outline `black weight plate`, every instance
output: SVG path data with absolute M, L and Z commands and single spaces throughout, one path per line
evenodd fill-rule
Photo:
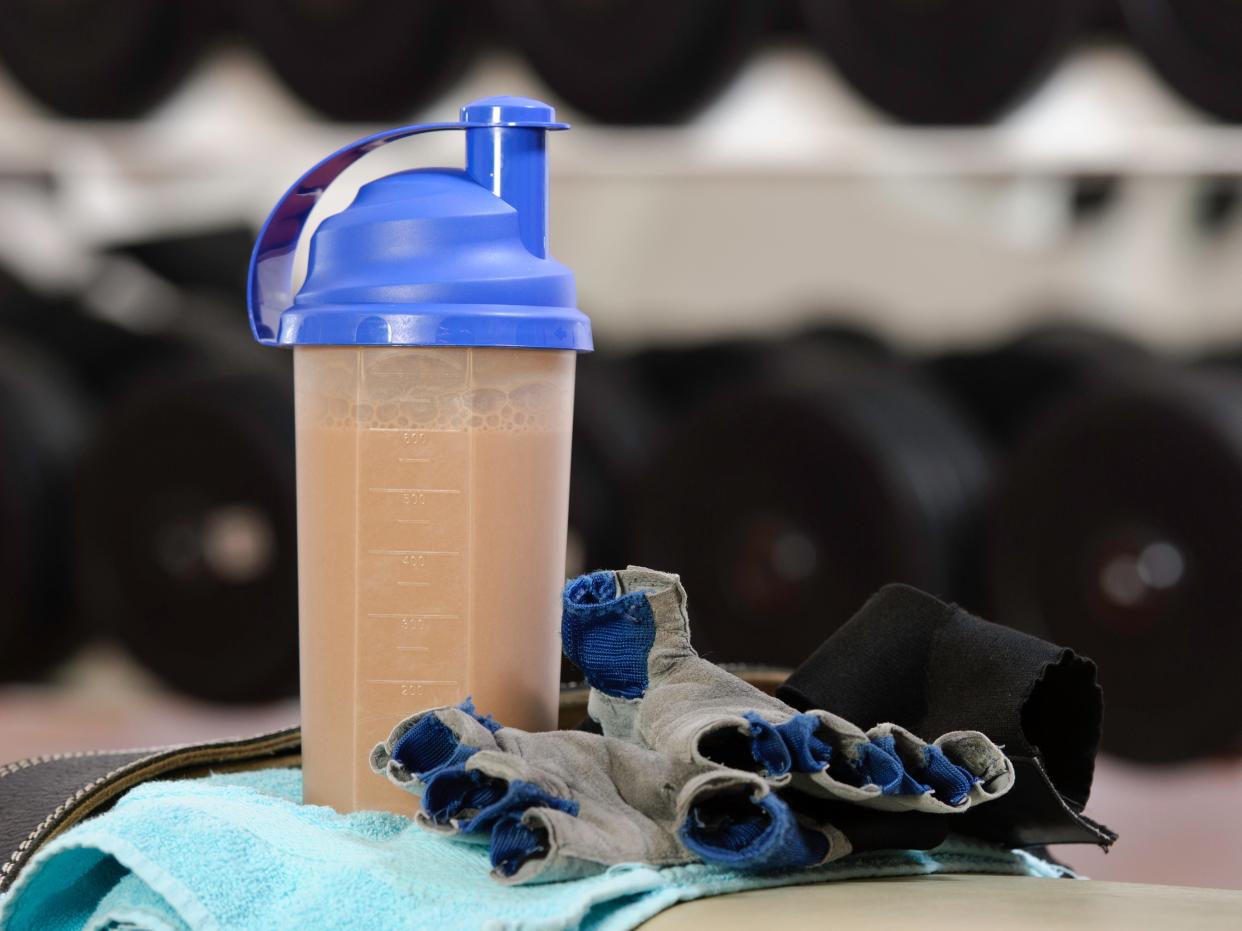
M 1016 452 L 999 501 L 992 536 L 992 576 L 1000 620 L 1067 645 L 1097 661 L 1106 699 L 1104 747 L 1115 754 L 1150 763 L 1183 760 L 1236 748 L 1242 738 L 1242 676 L 1237 675 L 1242 643 L 1242 385 L 1236 375 L 1152 371 L 1146 379 L 1088 393 L 1043 421 Z
M 808 327 L 793 338 L 793 343 L 830 350 L 838 350 L 859 358 L 867 358 L 877 362 L 894 362 L 898 359 L 895 351 L 878 333 L 849 322 L 833 321 L 831 314 L 825 314 L 822 318 L 828 321 Z
M 253 229 L 239 226 L 205 230 L 186 235 L 167 236 L 128 243 L 116 250 L 133 257 L 153 272 L 182 289 L 193 289 L 227 297 L 230 302 L 229 311 L 235 313 L 236 307 L 231 302 L 245 296 L 248 266 L 254 243 Z
M 709 101 L 733 75 L 757 41 L 766 24 L 767 4 L 742 0 L 497 0 L 494 7 L 536 71 L 560 97 L 575 109 L 604 122 L 622 124 L 661 124 L 678 122 Z
M 1103 219 L 1112 210 L 1116 207 L 1122 193 L 1123 183 L 1119 176 L 1111 174 L 1083 174 L 1067 180 L 1068 203 L 1071 221 L 1077 226 L 1082 227 Z
M 0 58 L 10 73 L 31 95 L 52 109 L 68 116 L 88 118 L 124 118 L 139 115 L 161 99 L 192 68 L 211 33 L 210 5 L 193 0 L 0 0 Z
M 1242 25 L 1242 4 L 1232 0 L 1121 0 L 1131 37 L 1167 83 L 1189 102 L 1220 119 L 1230 122 L 1242 121 Z
M 1115 41 L 1124 36 L 1125 28 L 1124 19 L 1119 0 L 1088 0 L 1089 10 L 1084 22 L 1084 31 L 1088 36 Z
M 167 339 L 149 334 L 140 334 L 84 312 L 80 306 L 68 300 L 51 300 L 28 293 L 0 271 L 0 315 L 7 330 L 22 339 L 47 349 L 69 370 L 85 398 L 96 405 L 109 403 L 134 375 L 156 360 L 168 361 L 172 356 L 183 355 L 185 351 Z
M 74 572 L 71 540 L 70 479 L 74 460 L 82 444 L 87 419 L 67 374 L 52 357 L 0 328 L 0 592 L 4 597 L 0 615 L 0 680 L 33 679 L 78 646 L 78 631 L 71 595 Z
M 1206 238 L 1225 237 L 1237 221 L 1242 200 L 1242 179 L 1236 176 L 1210 176 L 1198 181 L 1192 196 L 1191 217 L 1196 231 Z
M 759 376 L 765 355 L 771 350 L 771 344 L 764 340 L 741 338 L 730 338 L 686 345 L 657 346 L 641 350 L 627 360 L 627 367 L 632 371 L 635 384 L 666 426 L 675 427 L 679 419 L 688 410 L 723 392 L 729 392 Z
M 179 373 L 156 375 L 137 385 L 111 418 L 85 462 L 80 483 L 83 587 L 99 626 L 112 631 L 136 657 L 176 689 L 200 698 L 219 701 L 259 701 L 295 694 L 297 686 L 296 543 L 292 399 L 286 382 L 268 376 Z
M 1042 325 L 1000 345 L 981 349 L 955 350 L 931 359 L 926 366 L 930 375 L 973 420 L 978 428 L 1002 449 L 1011 447 L 1032 422 L 1059 400 L 1105 380 L 1114 380 L 1131 371 L 1142 371 L 1154 363 L 1148 351 L 1121 336 L 1083 325 Z
M 637 561 L 681 574 L 689 592 L 696 645 L 713 660 L 797 665 L 882 584 L 901 580 L 950 597 L 955 594 L 957 560 L 972 531 L 987 474 L 981 451 L 948 408 L 896 366 L 851 366 L 825 353 L 815 367 L 794 358 L 781 363 L 784 372 L 709 402 L 685 421 L 652 467 L 638 505 Z
M 1083 0 L 915 0 L 801 0 L 812 38 L 833 62 L 843 77 L 876 107 L 907 123 L 956 125 L 988 123 L 1017 103 L 1045 77 L 1078 31 L 1087 7 Z
M 635 478 L 651 455 L 656 412 L 645 403 L 635 385 L 632 368 L 625 359 L 597 352 L 581 356 L 577 364 L 569 509 L 571 564 L 567 566 L 567 576 L 623 565 L 629 557 L 632 488 Z
M 331 118 L 349 121 L 396 121 L 404 118 L 443 89 L 465 59 L 464 18 L 470 5 L 456 0 L 267 0 L 243 4 L 240 13 L 244 27 L 282 80 L 308 104 Z

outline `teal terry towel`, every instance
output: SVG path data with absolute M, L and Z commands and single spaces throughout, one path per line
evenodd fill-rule
M 1068 872 L 1027 854 L 995 850 L 970 843 L 951 843 L 934 851 L 861 854 L 810 870 L 758 876 L 698 865 L 659 869 L 639 864 L 619 866 L 595 877 L 542 885 L 506 887 L 489 878 L 488 849 L 423 832 L 402 816 L 370 812 L 341 815 L 326 807 L 300 805 L 301 773 L 295 768 L 145 784 L 128 792 L 111 811 L 82 823 L 41 849 L 0 904 L 0 927 L 10 931 L 91 931 L 215 929 L 571 929 L 628 930 L 679 901 L 747 889 L 841 879 L 943 872 L 977 872 L 1060 877 Z

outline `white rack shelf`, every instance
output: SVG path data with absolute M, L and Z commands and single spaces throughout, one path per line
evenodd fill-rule
M 1039 93 L 998 126 L 956 130 L 901 128 L 881 121 L 844 90 L 826 64 L 806 50 L 777 48 L 761 53 L 717 102 L 687 127 L 623 130 L 579 121 L 553 148 L 553 249 L 577 271 L 584 305 L 611 339 L 664 338 L 790 325 L 830 308 L 909 342 L 928 343 L 986 338 L 1051 308 L 1125 328 L 1154 341 L 1182 345 L 1242 336 L 1242 264 L 1236 261 L 1242 240 L 1232 229 L 1209 240 L 1191 230 L 1190 207 L 1199 176 L 1242 175 L 1242 129 L 1207 124 L 1172 96 L 1133 55 L 1120 49 L 1089 48 L 1065 63 Z M 42 116 L 12 88 L 0 87 L 0 257 L 35 278 L 56 279 L 106 244 L 236 222 L 256 226 L 289 182 L 321 156 L 376 127 L 322 123 L 288 95 L 250 52 L 222 50 L 147 119 L 132 123 L 86 123 Z M 448 133 L 392 145 L 351 169 L 318 209 L 323 216 L 344 206 L 359 182 L 410 165 L 460 163 L 460 139 Z M 452 119 L 460 102 L 500 91 L 550 97 L 517 59 L 496 55 L 484 58 L 446 96 L 409 120 Z M 1070 222 L 1066 178 L 1101 173 L 1124 179 L 1117 205 L 1087 228 Z

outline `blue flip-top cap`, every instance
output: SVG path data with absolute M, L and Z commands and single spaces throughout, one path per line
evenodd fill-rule
M 515 97 L 493 97 L 466 104 L 457 123 L 424 124 L 386 131 L 349 144 L 305 173 L 277 203 L 259 235 L 251 260 L 248 287 L 250 319 L 256 340 L 275 345 L 479 346 L 590 351 L 592 344 L 589 319 L 577 308 L 573 273 L 548 255 L 546 132 L 568 128 L 545 102 Z M 392 141 L 421 133 L 446 130 L 465 131 L 466 169 L 437 168 L 402 171 L 361 186 L 351 206 L 324 220 L 311 238 L 306 281 L 296 296 L 291 296 L 294 253 L 312 208 L 339 173 L 363 156 Z

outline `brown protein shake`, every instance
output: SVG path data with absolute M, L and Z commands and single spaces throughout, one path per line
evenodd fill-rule
M 554 728 L 559 662 L 560 593 L 563 581 L 575 353 L 487 348 L 407 348 L 299 347 L 295 352 L 298 473 L 299 582 L 305 801 L 347 810 L 374 808 L 412 812 L 419 801 L 369 772 L 366 756 L 398 720 L 414 711 L 474 698 L 478 710 L 508 725 L 534 730 Z

